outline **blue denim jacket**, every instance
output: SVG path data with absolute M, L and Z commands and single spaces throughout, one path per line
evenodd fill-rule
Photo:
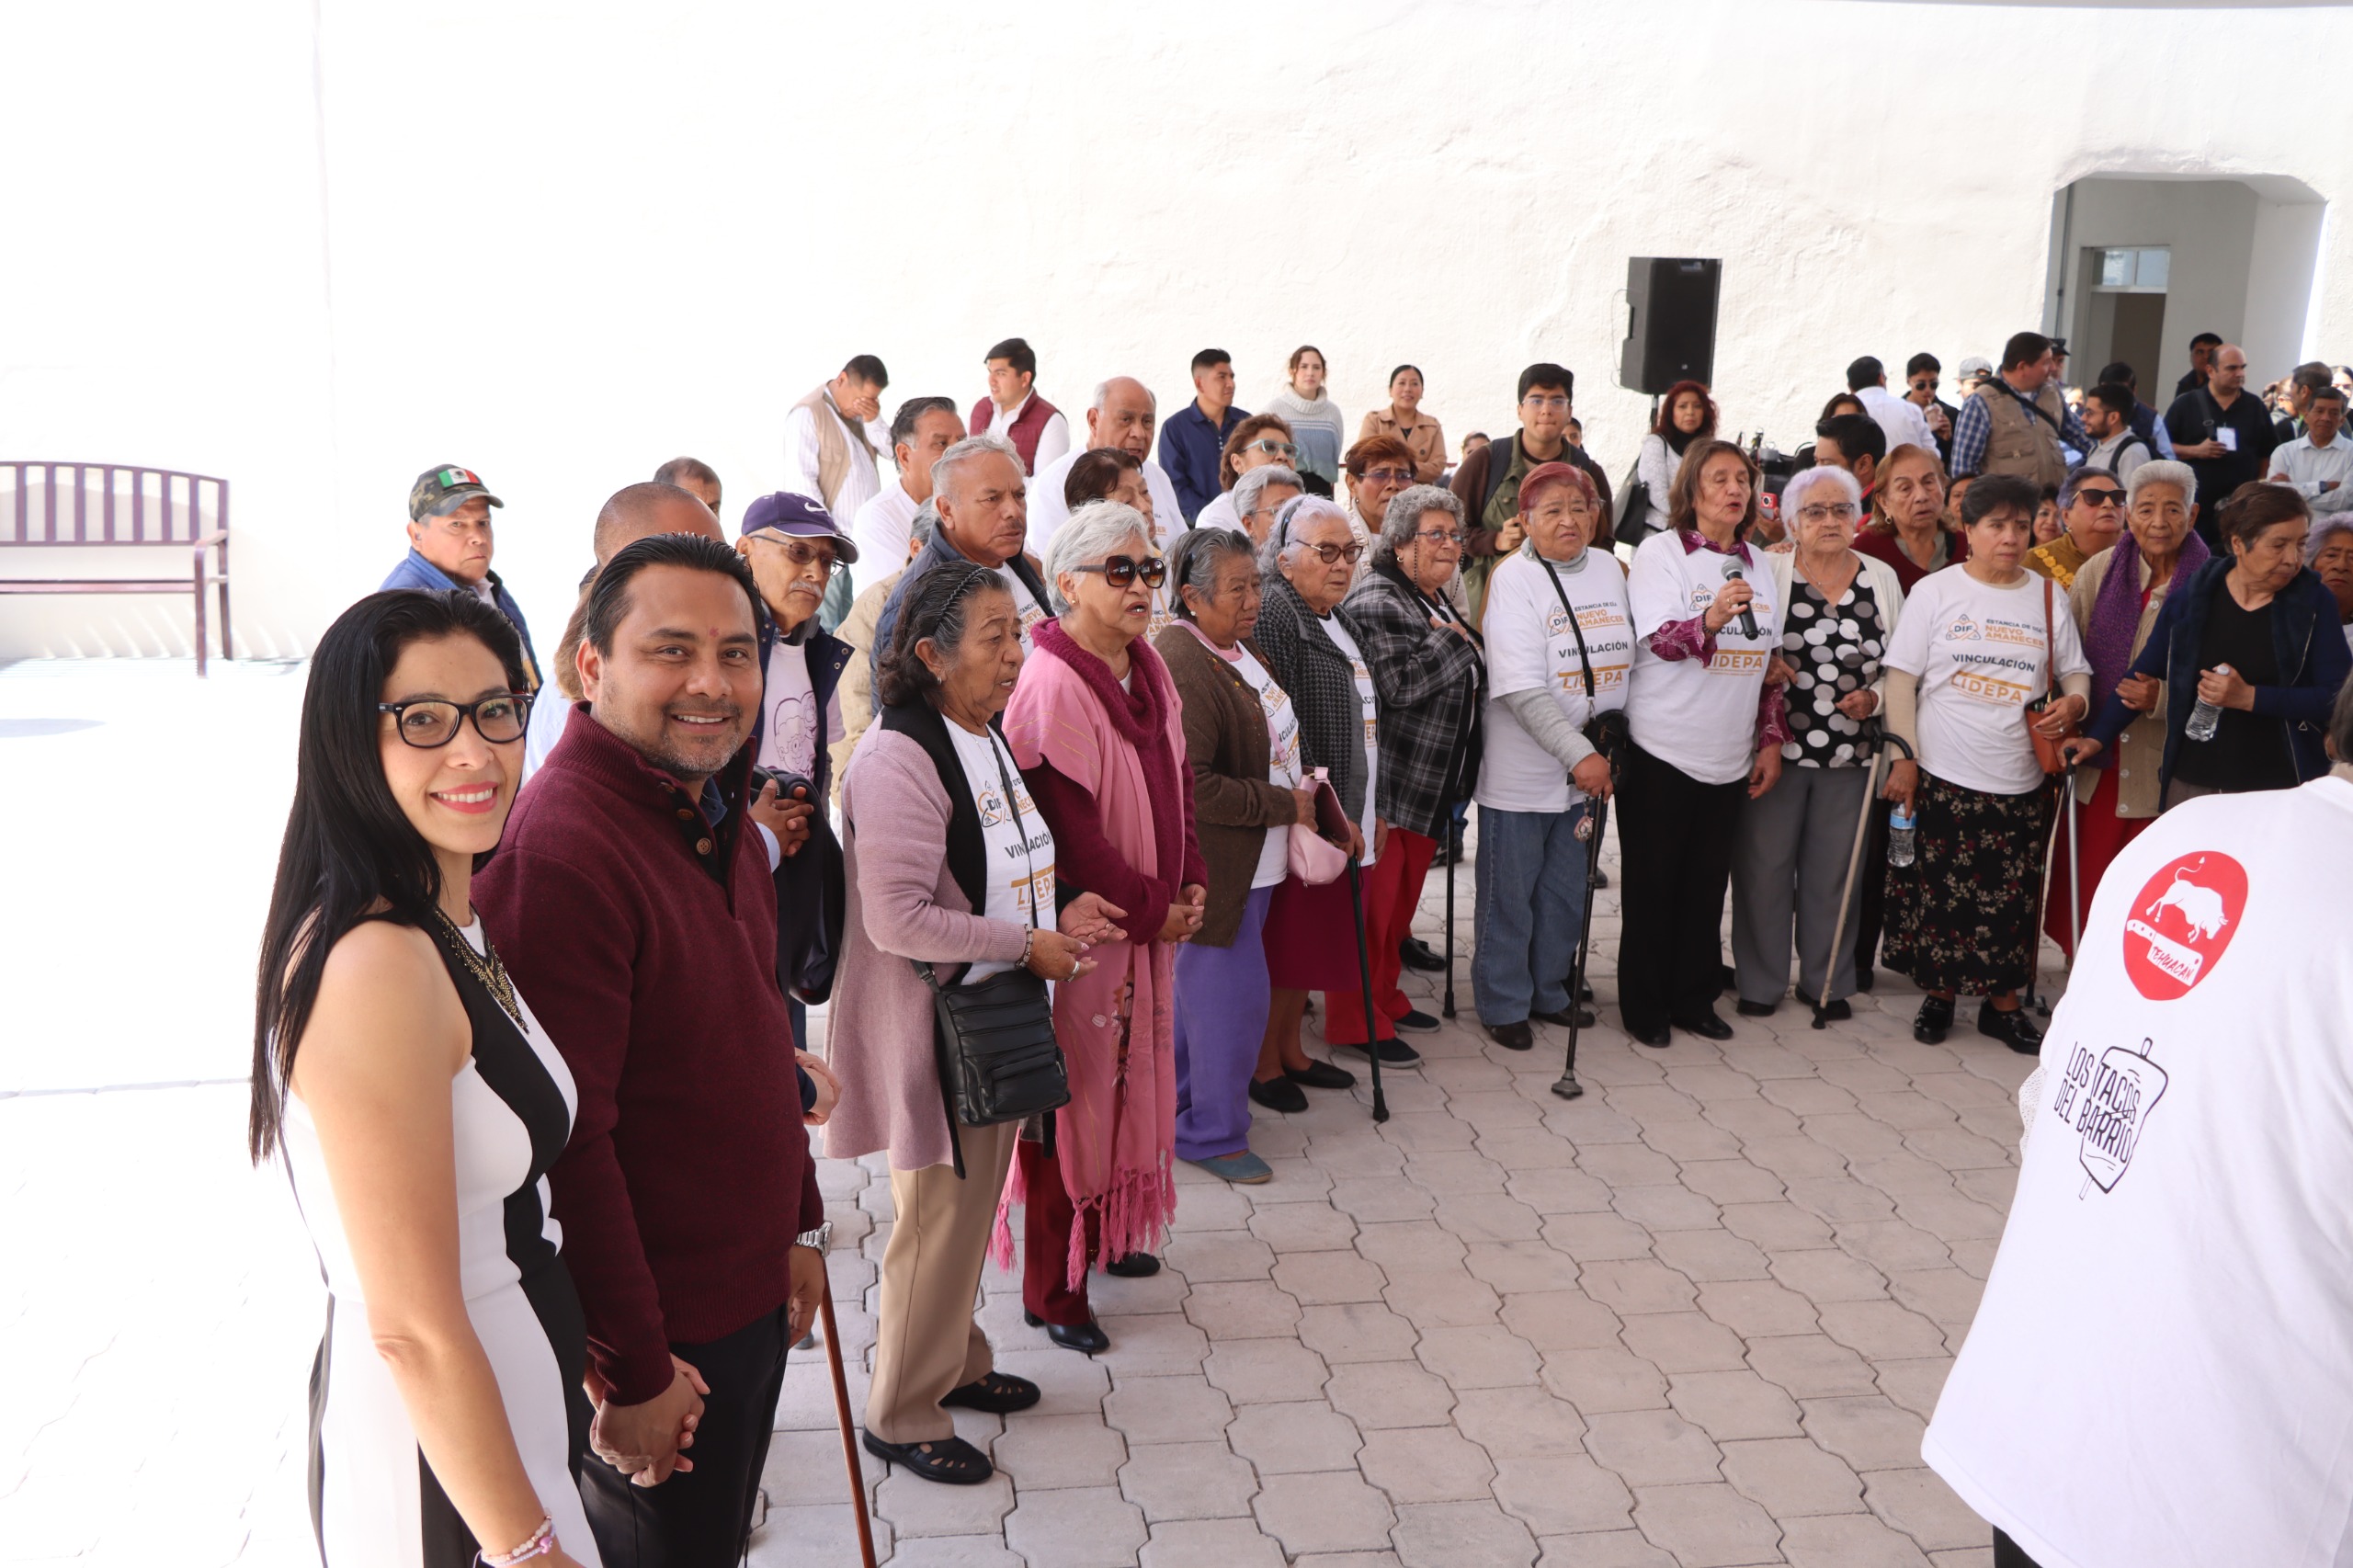
M 455 590 L 464 586 L 413 549 L 380 585 L 379 591 L 411 589 L 430 592 Z M 542 682 L 543 676 L 526 621 L 518 606 L 494 571 L 486 577 L 494 592 L 495 606 L 516 630 L 525 654 L 527 680 L 535 691 Z

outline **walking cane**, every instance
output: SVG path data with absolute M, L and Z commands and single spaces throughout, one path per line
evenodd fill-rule
M 2031 931 L 2029 976 L 2020 1006 L 2031 1006 L 2040 1016 L 2048 1017 L 2052 1011 L 2051 1001 L 2040 993 L 2040 950 L 2049 900 L 2055 871 L 2062 817 L 2054 803 L 2053 816 L 2046 842 L 2039 886 L 2039 893 Z
M 1390 1119 L 1381 1083 L 1377 1020 L 1370 973 L 1368 942 L 1361 891 L 1359 858 L 1352 854 L 1347 861 L 1367 1038 L 1366 1051 L 1371 1065 L 1372 1118 L 1377 1124 Z
M 1872 753 L 1870 770 L 1836 921 L 1821 992 L 1814 1006 L 1812 1028 L 1817 1030 L 1826 1028 L 1829 992 L 1845 938 L 1847 917 L 1865 848 L 1869 841 L 1868 826 L 1881 788 L 1882 766 L 1886 759 L 1881 743 L 1891 743 L 1902 749 L 1908 759 L 1913 756 L 1911 747 L 1899 737 L 1886 733 L 1877 720 L 1867 721 L 1861 743 Z
M 858 1443 L 854 1431 L 845 1369 L 829 1281 L 826 1290 L 820 1295 L 820 1311 L 824 1330 L 824 1343 L 829 1364 L 846 1464 L 851 1487 L 851 1500 L 858 1538 L 862 1568 L 875 1568 L 876 1559 Z
M 1592 801 L 1591 808 L 1580 827 L 1585 830 L 1587 843 L 1585 903 L 1577 947 L 1569 982 L 1569 1039 L 1563 1074 L 1551 1087 L 1553 1094 L 1567 1100 L 1581 1096 L 1584 1091 L 1574 1073 L 1581 1030 L 1581 1017 L 1594 903 L 1607 822 L 1608 800 Z
M 1446 960 L 1445 986 L 1442 1004 L 1442 1016 L 1449 1020 L 1457 1017 L 1457 1005 L 1454 986 L 1455 889 L 1455 872 L 1459 853 L 1452 844 L 1449 828 L 1449 857 L 1446 868 Z
M 2079 848 L 2079 800 L 2076 790 L 2076 767 L 2072 762 L 2065 770 L 2064 786 L 2067 809 L 2070 884 L 2071 946 L 2069 951 L 2070 973 L 2081 946 L 2083 907 L 2080 892 Z

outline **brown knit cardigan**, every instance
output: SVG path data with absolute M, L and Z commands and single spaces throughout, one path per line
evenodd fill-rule
M 1231 664 L 1210 650 L 1187 625 L 1171 622 L 1153 642 L 1171 676 L 1182 703 L 1182 722 L 1193 778 L 1197 835 L 1209 873 L 1204 925 L 1193 939 L 1197 945 L 1230 947 L 1237 936 L 1267 827 L 1296 821 L 1296 800 L 1290 791 L 1268 782 L 1271 748 L 1266 716 L 1257 698 Z M 1245 640 L 1243 645 L 1265 665 L 1265 658 Z

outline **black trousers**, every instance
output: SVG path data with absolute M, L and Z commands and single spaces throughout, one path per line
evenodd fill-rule
M 1999 1528 L 1993 1531 L 1994 1568 L 2040 1568 L 2037 1563 Z
M 651 1488 L 635 1487 L 618 1471 L 591 1455 L 582 1466 L 581 1494 L 606 1568 L 721 1568 L 743 1560 L 781 1389 L 789 1344 L 788 1305 L 715 1342 L 673 1345 L 673 1353 L 699 1369 L 710 1392 L 688 1456 L 696 1467 Z
M 1722 989 L 1722 924 L 1735 835 L 1746 795 L 1745 778 L 1718 786 L 1701 782 L 1636 745 L 1631 745 L 1616 795 L 1623 872 L 1618 975 L 1621 1015 L 1629 1031 L 1643 1032 L 1709 1013 Z

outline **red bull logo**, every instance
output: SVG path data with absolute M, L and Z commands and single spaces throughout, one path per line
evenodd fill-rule
M 2123 939 L 2126 971 L 2137 989 L 2150 1000 L 2171 1001 L 2185 995 L 2209 974 L 2229 947 L 2245 909 L 2248 890 L 2245 870 L 2235 859 L 2218 852 L 2182 856 L 2160 869 L 2140 891 L 2126 919 Z

